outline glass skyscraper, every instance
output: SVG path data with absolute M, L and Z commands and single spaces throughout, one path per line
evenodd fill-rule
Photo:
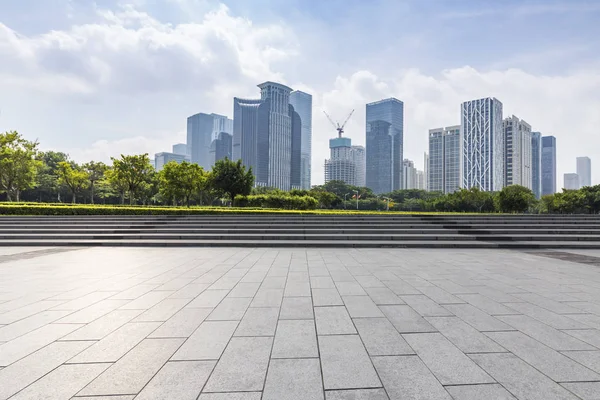
M 542 149 L 541 132 L 531 132 L 531 148 L 532 160 L 531 164 L 532 168 L 532 189 L 536 198 L 539 199 L 541 196 L 542 191 L 541 186 L 541 159 Z
M 531 138 L 531 126 L 523 120 L 521 120 L 513 115 L 503 120 L 504 128 L 505 152 L 505 174 L 504 181 L 506 186 L 511 185 L 520 185 L 532 189 L 532 170 L 531 165 L 532 161 Z
M 403 101 L 393 98 L 366 104 L 366 186 L 378 194 L 402 189 L 403 185 Z
M 460 186 L 461 181 L 460 170 L 461 165 L 460 148 L 460 126 L 453 126 L 449 127 L 429 130 L 429 153 L 427 170 L 428 172 L 428 190 L 449 193 L 456 191 Z
M 201 166 L 206 170 L 212 169 L 212 160 L 210 151 L 213 140 L 217 139 L 221 131 L 232 135 L 233 121 L 224 115 L 199 113 L 188 118 L 187 123 L 187 149 L 192 163 L 196 163 Z
M 576 162 L 577 170 L 577 174 L 579 177 L 579 187 L 591 186 L 591 161 L 589 157 L 577 157 Z
M 312 97 L 311 95 L 301 91 L 293 91 L 290 95 L 290 103 L 298 114 L 301 120 L 301 143 L 300 166 L 300 185 L 302 189 L 311 189 L 311 158 L 312 154 L 311 150 L 312 142 Z
M 556 193 L 556 138 L 553 136 L 544 136 L 542 139 L 541 171 L 542 191 L 542 196 Z
M 500 191 L 505 185 L 505 169 L 503 115 L 503 104 L 495 98 L 484 98 L 461 103 L 462 133 L 461 149 L 462 155 L 462 187 L 469 189 L 475 187 L 485 191 Z

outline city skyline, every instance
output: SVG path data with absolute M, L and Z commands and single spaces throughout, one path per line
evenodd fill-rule
M 338 119 L 354 107 L 357 111 L 346 128 L 346 135 L 359 145 L 366 145 L 364 134 L 366 119 L 364 104 L 393 96 L 405 102 L 404 155 L 422 169 L 422 152 L 427 149 L 426 131 L 434 127 L 459 123 L 459 103 L 488 96 L 503 100 L 504 114 L 522 116 L 535 130 L 558 138 L 557 176 L 573 170 L 573 160 L 581 155 L 600 160 L 600 140 L 595 133 L 600 97 L 598 19 L 600 7 L 582 0 L 548 2 L 509 0 L 492 5 L 469 0 L 452 5 L 442 1 L 347 2 L 341 11 L 334 3 L 263 0 L 252 8 L 240 1 L 101 0 L 95 8 L 89 2 L 25 0 L 0 4 L 0 53 L 5 61 L 0 68 L 0 131 L 16 129 L 28 138 L 39 139 L 43 150 L 57 149 L 69 153 L 74 160 L 108 161 L 110 157 L 139 152 L 153 153 L 169 150 L 172 144 L 185 141 L 185 117 L 207 111 L 232 117 L 231 97 L 252 97 L 256 82 L 274 80 L 313 95 L 312 184 L 323 183 L 323 160 L 328 154 L 329 125 L 321 111 L 325 110 Z M 376 17 L 392 23 L 371 24 L 367 22 Z M 600 174 L 592 173 L 592 183 L 600 183 Z M 404 28 L 399 33 L 393 29 L 401 20 Z

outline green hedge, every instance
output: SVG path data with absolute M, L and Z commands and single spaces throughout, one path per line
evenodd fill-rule
M 261 195 L 236 196 L 234 205 L 238 207 L 248 207 L 269 208 L 293 210 L 315 210 L 318 206 L 318 201 L 314 197 L 308 196 L 298 196 L 279 194 L 259 194 Z

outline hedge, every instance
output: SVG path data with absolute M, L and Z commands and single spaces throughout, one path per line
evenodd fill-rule
M 242 207 L 248 207 L 269 208 L 293 210 L 313 210 L 317 208 L 318 204 L 318 200 L 311 196 L 299 196 L 280 194 L 262 194 L 260 195 L 236 196 L 234 203 L 235 206 Z

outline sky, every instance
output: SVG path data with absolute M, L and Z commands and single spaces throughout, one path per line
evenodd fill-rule
M 600 26 L 600 0 L 558 0 L 554 1 L 502 0 L 95 0 L 0 0 L 0 131 L 17 130 L 30 140 L 38 139 L 43 150 L 66 151 L 75 161 L 109 161 L 111 155 L 168 152 L 174 143 L 185 142 L 186 117 L 199 112 L 233 115 L 233 97 L 260 97 L 257 84 L 271 79 L 313 95 L 312 184 L 323 183 L 323 162 L 329 155 L 328 140 L 337 134 L 322 111 L 341 121 L 355 108 L 345 132 L 357 144 L 365 145 L 365 103 L 395 96 L 404 102 L 404 157 L 413 160 L 418 169 L 423 169 L 423 154 L 428 148 L 428 129 L 460 124 L 460 102 L 485 97 L 496 97 L 504 104 L 504 116 L 515 115 L 531 124 L 533 130 L 557 137 L 557 186 L 562 187 L 564 173 L 574 172 L 578 155 L 592 158 L 592 183 L 600 184 Z

